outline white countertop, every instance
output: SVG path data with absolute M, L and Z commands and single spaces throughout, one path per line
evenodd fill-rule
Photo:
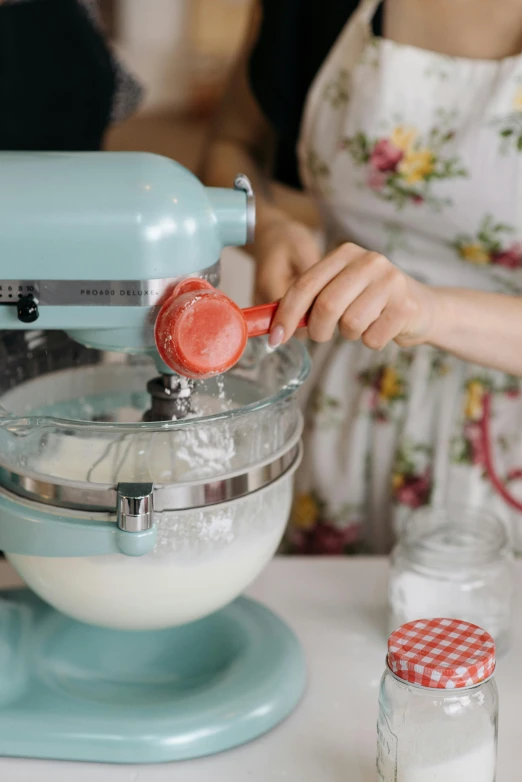
M 304 645 L 309 665 L 309 688 L 302 703 L 288 720 L 263 738 L 235 750 L 198 761 L 152 766 L 113 766 L 59 762 L 0 759 L 0 782 L 375 782 L 375 726 L 379 680 L 384 667 L 386 560 L 357 558 L 337 560 L 279 559 L 271 563 L 251 590 L 251 594 L 279 613 L 292 626 Z M 517 708 L 522 690 L 520 663 L 522 656 L 522 603 L 518 600 L 512 650 L 498 663 L 497 678 L 500 694 L 500 729 L 498 782 L 512 782 L 519 777 L 520 715 Z M 0 568 L 0 587 L 18 583 L 3 564 Z M 522 565 L 516 565 L 518 594 L 522 594 Z

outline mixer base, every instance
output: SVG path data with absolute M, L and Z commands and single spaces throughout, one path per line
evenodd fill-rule
M 189 759 L 220 752 L 258 737 L 282 721 L 298 703 L 305 688 L 305 667 L 302 649 L 292 632 L 277 616 L 256 602 L 242 597 L 219 612 L 196 623 L 168 630 L 141 633 L 112 631 L 75 622 L 46 605 L 27 589 L 0 594 L 0 756 L 126 763 L 151 763 Z

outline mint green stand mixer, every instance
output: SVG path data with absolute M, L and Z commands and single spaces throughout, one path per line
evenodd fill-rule
M 0 755 L 125 763 L 151 763 L 200 757 L 247 742 L 278 724 L 296 707 L 306 684 L 302 649 L 290 629 L 266 607 L 238 595 L 256 578 L 279 545 L 290 510 L 293 474 L 299 463 L 302 422 L 295 394 L 309 371 L 307 352 L 298 341 L 272 352 L 263 339 L 250 340 L 239 364 L 220 378 L 194 382 L 175 375 L 158 359 L 154 342 L 154 320 L 163 297 L 184 277 L 202 277 L 217 285 L 222 248 L 249 243 L 254 227 L 254 200 L 248 179 L 239 175 L 232 189 L 207 188 L 173 161 L 142 153 L 97 153 L 79 154 L 1 153 L 0 160 L 0 548 L 30 588 L 0 593 Z

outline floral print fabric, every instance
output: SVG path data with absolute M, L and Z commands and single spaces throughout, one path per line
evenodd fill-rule
M 495 62 L 451 58 L 371 36 L 371 19 L 379 0 L 362 0 L 312 86 L 305 112 L 299 148 L 302 176 L 324 215 L 330 247 L 347 240 L 383 253 L 407 273 L 435 285 L 451 285 L 520 295 L 522 287 L 522 56 Z M 387 551 L 411 510 L 430 503 L 453 502 L 485 505 L 502 517 L 512 530 L 516 548 L 522 551 L 522 518 L 497 495 L 486 474 L 480 423 L 485 392 L 493 394 L 493 453 L 498 472 L 514 494 L 522 497 L 522 400 L 520 381 L 467 364 L 430 347 L 402 350 L 392 344 L 379 354 L 339 339 L 330 345 L 313 347 L 314 371 L 304 404 L 306 413 L 305 458 L 298 476 L 296 498 L 284 550 L 292 553 L 333 555 Z
M 476 235 L 462 234 L 456 237 L 454 241 L 454 246 L 460 258 L 470 263 L 480 265 L 495 265 L 502 266 L 508 269 L 519 269 L 522 265 L 522 244 L 511 237 L 515 232 L 513 227 L 495 221 L 491 215 L 486 215 L 482 220 Z
M 445 205 L 445 200 L 436 197 L 432 185 L 435 181 L 467 176 L 467 172 L 462 166 L 458 158 L 445 156 L 445 148 L 452 139 L 451 123 L 448 127 L 438 126 L 433 127 L 425 139 L 420 137 L 415 127 L 396 125 L 387 136 L 376 139 L 370 139 L 362 132 L 343 140 L 342 145 L 351 156 L 353 160 L 365 170 L 366 176 L 365 184 L 379 197 L 394 204 L 400 210 L 408 203 L 421 204 L 426 203 L 438 210 Z

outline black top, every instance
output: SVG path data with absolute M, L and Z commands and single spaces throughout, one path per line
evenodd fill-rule
M 262 0 L 263 16 L 260 32 L 250 60 L 249 77 L 252 90 L 264 114 L 276 132 L 278 140 L 273 175 L 279 181 L 292 187 L 301 188 L 296 153 L 296 148 L 306 96 L 315 77 L 350 17 L 359 4 L 357 0 L 267 0 Z M 378 8 L 373 20 L 374 33 L 380 36 L 382 23 L 382 3 Z
M 15 4 L 0 4 L 0 150 L 89 151 L 99 149 L 109 121 L 116 84 L 115 64 L 108 46 L 93 24 L 84 7 L 76 0 L 38 0 L 38 2 L 22 2 Z

